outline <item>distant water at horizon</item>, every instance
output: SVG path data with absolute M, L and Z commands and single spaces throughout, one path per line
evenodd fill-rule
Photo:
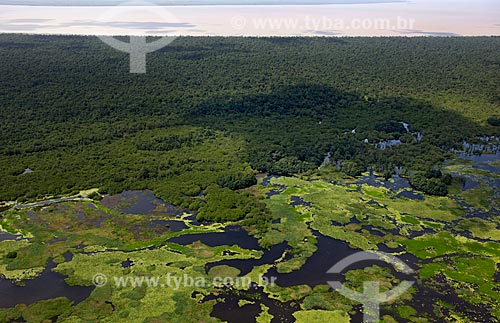
M 125 4 L 131 6 L 139 6 L 145 4 L 153 4 L 159 6 L 200 6 L 223 5 L 310 5 L 345 4 L 362 4 L 385 3 L 407 2 L 409 0 L 150 0 L 75 0 L 0 0 L 0 5 L 44 6 L 113 6 Z
M 310 1 L 298 0 L 178 0 L 136 1 L 131 2 L 116 0 L 0 0 L 0 33 L 61 34 L 100 35 L 140 35 L 245 36 L 481 36 L 500 36 L 500 0 L 479 0 L 475 1 L 461 0 L 314 0 Z

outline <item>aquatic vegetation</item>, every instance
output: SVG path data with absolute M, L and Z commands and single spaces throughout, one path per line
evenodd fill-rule
M 283 273 L 292 271 L 300 268 L 305 262 L 306 258 L 312 255 L 316 250 L 315 239 L 311 231 L 308 227 L 307 220 L 311 217 L 302 217 L 300 212 L 289 205 L 289 196 L 285 195 L 275 195 L 266 201 L 266 203 L 273 214 L 279 215 L 280 223 L 272 224 L 270 229 L 264 234 L 260 240 L 260 244 L 267 247 L 273 245 L 286 241 L 293 249 L 292 258 L 288 260 L 278 263 L 278 270 Z
M 356 250 L 388 250 L 414 266 L 419 286 L 399 300 L 384 307 L 383 322 L 495 321 L 487 315 L 499 315 L 497 269 L 500 259 L 496 191 L 492 181 L 500 178 L 493 162 L 478 163 L 464 159 L 451 160 L 443 169 L 445 175 L 434 176 L 451 150 L 479 135 L 498 135 L 498 50 L 499 40 L 493 37 L 424 39 L 230 38 L 178 38 L 174 44 L 149 56 L 155 67 L 147 76 L 126 75 L 108 50 L 95 38 L 15 35 L 0 35 L 1 74 L 9 79 L 1 83 L 2 123 L 0 130 L 0 199 L 18 202 L 1 203 L 0 230 L 21 235 L 23 239 L 0 241 L 0 275 L 21 284 L 55 265 L 54 272 L 65 275 L 68 285 L 92 286 L 95 273 L 106 274 L 109 284 L 95 288 L 82 303 L 60 298 L 0 310 L 0 321 L 117 322 L 220 322 L 214 307 L 219 302 L 235 303 L 234 311 L 251 309 L 258 323 L 280 320 L 286 309 L 289 322 L 347 322 L 359 312 L 359 305 L 332 291 L 325 281 L 302 271 L 323 251 L 318 248 L 327 236 L 340 256 Z M 399 275 L 384 267 L 373 266 L 363 269 L 349 270 L 342 276 L 350 287 L 360 289 L 364 279 L 378 279 L 386 290 L 400 282 Z M 235 278 L 245 273 L 242 286 L 183 286 L 165 288 L 167 277 L 211 280 L 219 276 Z M 252 247 L 238 246 L 238 242 L 211 244 L 200 237 L 219 238 L 235 223 L 254 235 Z M 304 276 L 299 285 L 267 286 L 261 280 L 266 273 Z M 160 286 L 117 286 L 114 278 L 161 277 Z M 460 180 L 449 181 L 449 172 L 479 181 L 482 185 L 463 192 Z M 283 241 L 288 245 L 280 256 L 251 266 Z M 411 176 L 413 186 L 434 194 L 453 193 L 444 198 L 414 192 L 405 179 Z M 249 261 L 247 266 L 217 264 L 224 260 Z M 454 307 L 442 300 L 455 296 L 464 303 Z M 254 177 L 257 172 L 289 175 L 285 177 Z M 21 209 L 8 209 L 17 203 L 41 202 Z M 375 143 L 396 143 L 391 149 L 380 150 Z M 405 177 L 387 179 L 396 171 Z M 41 201 L 52 197 L 62 199 L 55 202 Z M 174 243 L 184 236 L 189 243 Z M 240 298 L 236 303 L 227 293 Z
M 297 323 L 322 322 L 330 322 L 349 323 L 350 319 L 349 315 L 343 311 L 334 311 L 312 310 L 306 311 L 298 311 L 293 314 L 296 319 L 297 319 Z
M 462 193 L 461 196 L 464 198 L 465 202 L 473 207 L 483 211 L 487 211 L 492 207 L 489 201 L 492 196 L 494 192 L 493 188 L 487 185 L 483 184 L 479 186 L 468 190 Z
M 210 313 L 211 303 L 205 303 L 202 307 L 207 310 L 193 314 L 199 307 L 199 303 L 194 299 L 185 296 L 196 292 L 209 293 L 212 287 L 198 284 L 190 286 L 182 284 L 176 285 L 175 280 L 185 277 L 192 277 L 194 282 L 209 281 L 217 276 L 224 277 L 237 277 L 240 270 L 226 266 L 214 267 L 207 275 L 203 267 L 205 263 L 234 258 L 251 258 L 259 255 L 259 253 L 247 250 L 232 248 L 233 251 L 241 251 L 231 256 L 224 253 L 226 246 L 212 248 L 196 243 L 185 247 L 184 253 L 173 252 L 165 248 L 132 252 L 101 252 L 94 254 L 75 254 L 72 260 L 58 265 L 55 270 L 68 276 L 66 280 L 68 284 L 87 285 L 92 284 L 93 275 L 98 272 L 107 276 L 110 280 L 106 288 L 110 285 L 110 300 L 116 309 L 108 319 L 124 317 L 131 321 L 138 320 L 146 310 L 150 318 L 170 316 L 169 320 L 180 320 L 185 315 L 210 321 L 214 319 L 208 319 Z M 137 298 L 134 286 L 130 285 L 119 287 L 113 277 L 123 277 L 123 279 L 132 279 L 145 276 L 150 277 L 162 277 L 159 282 L 147 286 Z M 126 268 L 122 268 L 122 262 L 126 259 L 132 260 L 133 266 Z M 130 302 L 136 302 L 136 305 L 130 306 Z M 79 304 L 75 310 L 85 305 Z
M 381 267 L 377 265 L 373 265 L 362 269 L 350 270 L 346 272 L 345 277 L 347 287 L 359 292 L 363 292 L 363 284 L 367 281 L 374 281 L 378 282 L 380 292 L 384 293 L 390 291 L 401 282 L 391 273 L 391 268 Z M 411 288 L 393 301 L 399 303 L 412 299 L 412 293 L 415 290 Z
M 270 197 L 269 204 L 280 202 L 279 206 L 271 208 L 274 214 L 282 214 L 293 211 L 304 214 L 311 227 L 325 235 L 348 242 L 355 248 L 366 250 L 377 249 L 379 243 L 391 243 L 393 230 L 399 230 L 400 234 L 409 235 L 414 231 L 422 231 L 422 226 L 429 228 L 439 228 L 443 225 L 433 221 L 443 221 L 450 222 L 466 214 L 463 209 L 455 200 L 445 197 L 432 197 L 428 196 L 423 200 L 393 199 L 394 195 L 386 188 L 378 188 L 363 184 L 360 191 L 352 191 L 342 183 L 334 184 L 321 180 L 307 181 L 296 178 L 279 177 L 270 179 L 272 184 L 293 187 L 293 190 L 287 189 L 279 194 Z M 311 204 L 310 206 L 297 206 L 292 210 L 283 206 L 293 196 L 298 196 L 303 200 Z M 362 229 L 364 224 L 370 225 L 385 233 L 383 237 Z M 350 224 L 354 215 L 362 223 L 358 226 Z M 271 228 L 277 228 L 274 224 Z
M 449 172 L 457 173 L 463 175 L 470 175 L 476 177 L 496 178 L 500 178 L 500 175 L 496 172 L 491 171 L 475 166 L 473 160 L 461 158 L 458 158 L 451 161 L 448 161 L 443 168 L 444 171 Z
M 467 219 L 461 220 L 458 224 L 456 228 L 457 231 L 470 231 L 473 236 L 474 237 L 482 239 L 495 240 L 500 241 L 500 229 L 498 229 L 498 223 L 491 222 L 480 218 L 469 218 Z
M 228 277 L 235 278 L 239 276 L 240 272 L 237 268 L 230 267 L 230 266 L 223 265 L 221 266 L 212 267 L 208 273 L 209 278 L 223 277 L 221 278 Z
M 70 312 L 72 303 L 68 298 L 63 297 L 47 300 L 43 300 L 27 306 L 25 305 L 16 306 L 15 308 L 7 309 L 0 309 L 0 322 L 11 322 L 21 320 L 28 322 L 44 322 L 49 321 L 53 318 L 62 315 L 66 312 Z
M 418 313 L 413 307 L 406 305 L 402 306 L 398 306 L 397 309 L 399 316 L 403 318 L 404 319 L 409 319 L 416 318 Z
M 401 241 L 401 243 L 407 246 L 407 250 L 421 259 L 432 259 L 436 257 L 450 254 L 461 253 L 467 254 L 468 253 L 479 255 L 485 255 L 497 258 L 500 254 L 499 244 L 494 242 L 480 242 L 453 234 L 448 232 L 440 232 L 435 234 L 425 234 L 410 240 Z
M 266 291 L 268 291 L 271 296 L 283 302 L 296 301 L 301 299 L 310 294 L 311 290 L 310 286 L 304 285 L 299 285 L 288 287 L 281 287 L 277 285 L 273 285 L 268 287 Z
M 300 307 L 305 310 L 309 310 L 320 309 L 329 311 L 333 311 L 340 310 L 349 313 L 352 309 L 353 301 L 346 298 L 340 294 L 332 290 L 332 288 L 328 285 L 316 285 L 313 289 L 309 295 L 305 297 Z
M 418 276 L 426 288 L 439 288 L 441 273 L 454 294 L 468 304 L 488 304 L 493 311 L 500 306 L 496 291 L 500 286 L 495 282 L 496 264 L 500 262 L 499 243 L 482 241 L 499 239 L 498 220 L 466 217 L 466 210 L 451 197 L 424 196 L 421 200 L 396 197 L 402 191 L 363 184 L 352 184 L 353 179 L 335 175 L 333 182 L 322 177 L 275 177 L 268 179 L 269 185 L 263 187 L 261 179 L 244 193 L 261 197 L 273 220 L 268 229 L 260 231 L 253 226 L 246 227 L 257 237 L 262 250 L 245 249 L 235 244 L 209 246 L 195 239 L 197 234 L 225 232 L 229 224 L 193 222 L 193 214 L 185 212 L 174 215 L 158 207 L 148 214 L 122 213 L 134 203 L 103 206 L 100 202 L 65 202 L 39 208 L 3 212 L 2 227 L 12 232 L 24 232 L 31 240 L 8 240 L 0 242 L 0 272 L 10 279 L 24 279 L 33 277 L 44 269 L 48 259 L 57 259 L 54 271 L 65 275 L 67 284 L 77 286 L 91 286 L 96 271 L 109 277 L 108 286 L 95 288 L 87 299 L 57 314 L 60 320 L 113 320 L 144 321 L 144 313 L 148 313 L 147 322 L 183 322 L 185 314 L 197 321 L 216 322 L 217 318 L 211 316 L 215 302 L 227 299 L 221 288 L 226 284 L 182 286 L 175 288 L 160 287 L 168 277 L 178 279 L 188 276 L 199 282 L 220 277 L 233 278 L 239 284 L 229 287 L 233 293 L 244 295 L 237 303 L 238 307 L 258 306 L 257 322 L 269 322 L 275 317 L 274 310 L 262 302 L 263 296 L 284 304 L 290 301 L 300 307 L 292 313 L 297 322 L 308 322 L 314 319 L 332 319 L 349 322 L 356 303 L 331 290 L 326 284 L 311 286 L 301 284 L 285 287 L 267 284 L 261 278 L 273 269 L 280 275 L 299 271 L 317 251 L 319 234 L 347 242 L 352 249 L 371 250 L 390 248 L 398 255 L 414 255 L 426 262 L 416 265 Z M 403 319 L 414 321 L 425 320 L 438 322 L 433 313 L 415 313 L 413 299 L 420 289 L 412 288 L 395 302 L 382 308 L 391 314 L 382 316 L 383 321 L 390 323 Z M 361 291 L 363 281 L 370 279 L 379 281 L 383 290 L 389 290 L 400 282 L 389 269 L 375 265 L 363 269 L 349 270 L 344 274 L 346 285 Z M 273 246 L 285 241 L 291 248 L 269 263 L 253 267 L 243 278 L 240 269 L 226 265 L 215 265 L 208 270 L 205 265 L 229 259 L 257 260 Z M 115 276 L 133 280 L 139 277 L 160 277 L 159 285 L 142 287 L 116 286 Z M 445 312 L 458 319 L 466 317 L 457 309 L 445 309 L 445 304 L 436 303 L 435 313 Z M 152 221 L 174 219 L 183 223 L 179 230 L 174 230 L 163 222 Z M 167 240 L 193 233 L 193 238 L 183 245 Z M 19 311 L 1 310 L 0 317 L 21 317 Z M 74 255 L 68 260 L 60 255 L 68 251 Z M 261 292 L 247 294 L 256 288 L 261 288 Z
M 20 266 L 17 267 L 12 265 L 12 262 L 18 257 L 22 258 L 24 255 L 17 253 L 22 249 L 26 247 L 31 244 L 27 240 L 23 240 L 19 241 L 15 240 L 0 241 L 0 275 L 8 279 L 19 281 L 26 279 L 34 278 L 44 270 L 45 262 L 38 266 L 34 265 L 31 263 L 23 268 Z
M 261 304 L 261 312 L 257 318 L 256 316 L 256 323 L 271 323 L 271 322 L 274 317 L 273 315 L 269 314 L 269 307 L 263 304 Z

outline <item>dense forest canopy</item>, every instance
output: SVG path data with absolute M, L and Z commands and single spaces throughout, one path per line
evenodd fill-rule
M 251 208 L 266 219 L 266 210 L 259 211 L 259 203 L 233 191 L 254 184 L 254 173 L 294 174 L 318 169 L 327 154 L 348 175 L 357 175 L 368 168 L 390 176 L 396 166 L 403 166 L 407 173 L 419 175 L 413 179 L 414 187 L 443 195 L 447 179 L 429 175 L 429 170 L 443 161 L 451 148 L 459 148 L 464 140 L 472 143 L 479 135 L 499 135 L 500 95 L 500 37 L 455 38 L 255 38 L 181 37 L 160 51 L 148 55 L 146 74 L 129 74 L 128 55 L 114 50 L 93 37 L 67 36 L 33 36 L 0 34 L 0 107 L 2 115 L 0 127 L 0 177 L 2 181 L 0 200 L 33 199 L 48 195 L 68 194 L 92 187 L 111 193 L 127 189 L 149 188 L 169 202 L 195 209 L 205 208 L 202 217 L 214 219 L 216 198 L 198 199 L 203 189 L 215 195 L 234 195 L 234 207 L 241 211 Z M 393 140 L 399 144 L 383 150 L 375 144 Z M 32 173 L 22 174 L 25 168 L 33 169 Z

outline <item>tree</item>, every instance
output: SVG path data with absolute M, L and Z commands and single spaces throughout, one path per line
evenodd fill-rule
M 357 162 L 348 160 L 343 162 L 341 168 L 342 172 L 343 172 L 348 175 L 353 177 L 361 175 L 365 170 L 365 168 L 359 164 Z

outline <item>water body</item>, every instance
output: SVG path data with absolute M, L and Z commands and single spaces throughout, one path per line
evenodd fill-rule
M 400 198 L 402 197 L 414 200 L 424 200 L 424 196 L 421 194 L 413 192 L 415 191 L 409 190 L 404 190 L 396 195 L 395 198 Z
M 133 190 L 129 191 L 125 191 L 119 194 L 107 196 L 102 199 L 101 204 L 110 208 L 116 208 L 121 212 L 129 214 L 152 215 L 158 214 L 179 216 L 190 211 L 188 210 L 179 208 L 171 204 L 165 202 L 158 198 L 150 190 Z
M 297 302 L 281 302 L 277 300 L 269 298 L 263 291 L 261 287 L 252 287 L 243 293 L 237 293 L 233 290 L 229 288 L 223 288 L 219 294 L 206 296 L 204 301 L 212 300 L 220 298 L 224 298 L 224 302 L 217 302 L 213 309 L 211 316 L 230 323 L 255 323 L 255 319 L 261 311 L 260 304 L 266 305 L 269 309 L 269 313 L 274 316 L 270 323 L 290 323 L 295 322 L 295 318 L 293 317 L 293 313 L 300 310 L 300 304 Z M 248 304 L 239 308 L 238 303 L 241 300 L 245 300 L 255 302 L 255 304 Z
M 494 166 L 489 163 L 495 162 L 500 160 L 500 150 L 494 154 L 482 154 L 478 155 L 472 154 L 459 154 L 458 156 L 463 159 L 472 160 L 473 162 L 472 166 L 478 169 L 483 170 L 490 172 L 496 173 L 500 173 L 500 166 Z
M 268 298 L 261 288 L 254 287 L 242 294 L 236 294 L 230 288 L 224 289 L 220 294 L 208 296 L 205 300 L 215 299 L 219 297 L 226 300 L 222 303 L 216 304 L 211 315 L 230 323 L 255 322 L 255 317 L 260 311 L 260 304 L 264 304 L 270 308 L 269 312 L 275 316 L 271 322 L 294 322 L 293 313 L 300 309 L 300 302 L 290 303 L 284 303 Z M 266 277 L 277 277 L 276 283 L 282 287 L 287 287 L 305 284 L 311 287 L 318 285 L 325 285 L 330 281 L 337 280 L 344 281 L 343 275 L 332 275 L 326 273 L 331 267 L 344 258 L 358 251 L 349 247 L 346 242 L 325 236 L 315 231 L 318 242 L 318 250 L 308 259 L 303 267 L 296 271 L 286 274 L 279 274 L 274 267 L 265 274 Z M 227 261 L 211 264 L 211 266 L 225 264 L 240 268 L 245 268 L 249 265 L 253 266 L 260 264 L 260 260 L 251 259 L 238 261 Z M 392 268 L 388 264 L 378 261 L 363 261 L 350 266 L 345 270 L 361 269 L 374 264 L 384 267 Z M 354 306 L 355 313 L 352 317 L 353 322 L 360 322 L 362 318 L 362 311 L 360 306 Z M 241 299 L 248 299 L 256 303 L 239 307 L 237 302 Z M 402 257 L 403 262 L 413 263 L 415 257 Z M 263 258 L 273 253 L 273 249 L 265 253 Z M 393 270 L 397 278 L 402 276 Z M 286 245 L 281 244 L 278 249 Z M 245 262 L 244 267 L 239 267 Z M 251 296 L 245 295 L 247 293 Z
M 122 268 L 128 268 L 134 265 L 134 262 L 128 258 L 126 260 L 121 263 Z
M 275 195 L 277 195 L 281 194 L 281 192 L 277 190 L 273 190 L 275 189 L 271 190 L 266 194 L 266 198 L 268 198 L 268 199 Z
M 227 226 L 224 232 L 218 232 L 194 234 L 187 234 L 169 239 L 168 241 L 183 245 L 188 245 L 194 242 L 199 241 L 211 247 L 227 245 L 226 246 L 238 245 L 240 247 L 245 249 L 262 250 L 258 243 L 258 240 L 254 237 L 249 235 L 247 231 L 240 226 Z
M 41 300 L 45 300 L 58 297 L 66 297 L 74 302 L 79 303 L 88 297 L 95 287 L 71 286 L 67 285 L 64 279 L 66 277 L 56 272 L 50 271 L 57 265 L 51 260 L 40 276 L 34 279 L 24 281 L 25 286 L 19 286 L 6 279 L 0 279 L 0 308 L 7 308 L 12 307 L 18 304 L 31 304 Z
M 179 232 L 183 230 L 188 228 L 188 227 L 183 221 L 171 220 L 152 220 L 150 224 L 151 227 L 156 228 L 156 227 L 167 228 L 171 231 L 174 232 Z
M 297 285 L 307 285 L 311 287 L 318 285 L 323 285 L 328 283 L 328 281 L 338 280 L 343 281 L 343 275 L 339 275 L 327 274 L 327 271 L 333 266 L 346 257 L 362 250 L 351 248 L 347 242 L 329 237 L 323 235 L 317 231 L 313 231 L 317 239 L 317 250 L 312 256 L 308 258 L 305 264 L 298 270 L 291 273 L 282 274 L 278 273 L 276 269 L 272 268 L 267 272 L 265 276 L 270 277 L 277 277 L 276 283 L 280 286 L 287 287 Z M 395 271 L 391 265 L 381 261 L 362 261 L 351 265 L 344 270 L 345 271 L 356 269 L 363 269 L 369 266 L 376 265 L 383 267 L 390 268 L 394 276 L 400 279 L 408 279 L 408 276 Z M 401 257 L 400 259 L 406 262 L 412 268 L 416 268 L 416 257 Z
M 272 186 L 277 187 L 281 189 L 286 189 L 286 186 L 279 184 L 275 184 L 271 183 L 271 181 L 274 177 L 274 179 L 279 179 L 280 177 L 281 176 L 271 175 L 266 177 L 263 180 L 262 185 L 267 187 L 268 186 Z
M 278 179 L 280 177 L 275 175 L 271 175 L 264 178 L 261 185 L 266 187 L 270 186 L 275 187 L 275 189 L 271 189 L 266 195 L 266 198 L 271 198 L 272 196 L 281 194 L 287 187 L 284 185 L 279 184 L 275 184 L 271 183 L 271 180 L 274 178 Z
M 232 259 L 215 262 L 206 264 L 205 268 L 207 273 L 211 268 L 222 265 L 230 266 L 236 268 L 240 270 L 240 276 L 243 276 L 249 273 L 256 266 L 267 264 L 273 264 L 276 260 L 280 258 L 286 250 L 291 250 L 291 249 L 286 242 L 284 242 L 274 246 L 269 250 L 265 250 L 263 256 L 258 259 Z
M 475 180 L 470 177 L 466 177 L 466 179 L 462 186 L 462 191 L 464 191 L 472 189 L 477 187 L 481 184 L 480 182 Z
M 362 176 L 359 181 L 355 183 L 359 185 L 366 184 L 375 187 L 384 187 L 393 191 L 396 192 L 401 190 L 405 190 L 414 193 L 412 187 L 409 182 L 407 178 L 400 177 L 399 175 L 393 175 L 390 180 L 384 180 L 377 177 L 371 172 L 368 176 Z M 407 193 L 404 194 L 409 196 Z
M 311 206 L 311 203 L 303 200 L 300 196 L 292 196 L 290 197 L 291 201 L 289 205 L 294 207 L 297 206 Z
M 16 240 L 22 238 L 22 236 L 20 235 L 15 235 L 8 232 L 0 232 L 0 241 L 12 240 Z
M 271 322 L 294 322 L 293 312 L 299 310 L 300 302 L 292 303 L 284 303 L 268 298 L 262 289 L 254 286 L 244 293 L 237 293 L 230 288 L 222 288 L 217 294 L 207 296 L 204 301 L 223 298 L 225 302 L 218 302 L 210 315 L 231 323 L 246 323 L 255 322 L 255 318 L 260 312 L 260 304 L 264 304 L 269 308 L 269 312 L 276 317 Z M 278 274 L 275 269 L 269 270 L 265 277 L 277 277 L 276 283 L 280 286 L 285 287 L 305 284 L 313 287 L 320 284 L 325 284 L 329 281 L 335 280 L 344 281 L 343 275 L 330 275 L 326 273 L 332 266 L 345 257 L 359 251 L 349 247 L 345 242 L 324 236 L 314 231 L 318 241 L 318 249 L 314 255 L 310 257 L 302 268 L 289 274 Z M 418 291 L 409 304 L 421 313 L 427 312 L 432 315 L 434 308 L 433 306 L 437 300 L 442 300 L 450 304 L 455 304 L 460 311 L 471 317 L 479 318 L 481 322 L 491 322 L 491 317 L 483 307 L 468 304 L 461 299 L 457 295 L 451 288 L 446 288 L 447 284 L 444 277 L 438 276 L 437 281 L 442 280 L 442 285 L 440 290 L 431 289 L 417 282 Z M 390 265 L 380 261 L 363 261 L 350 266 L 345 270 L 360 269 L 376 264 L 382 267 L 391 268 L 392 273 L 399 279 L 415 280 L 413 276 L 409 276 L 396 272 Z M 407 252 L 397 257 L 414 269 L 418 269 L 419 259 Z M 354 306 L 354 313 L 351 313 L 352 322 L 362 322 L 362 308 L 359 304 Z M 239 308 L 237 302 L 242 299 L 256 302 Z M 392 314 L 384 305 L 381 309 L 381 314 Z M 395 250 L 381 248 L 382 251 L 390 252 Z M 256 260 L 251 259 L 247 261 L 256 265 Z

